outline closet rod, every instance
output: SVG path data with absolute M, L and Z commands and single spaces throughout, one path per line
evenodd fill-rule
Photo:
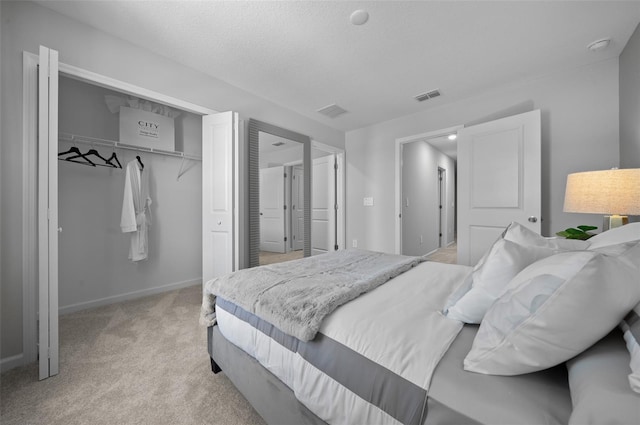
M 202 157 L 195 156 L 186 154 L 182 152 L 161 150 L 152 148 L 148 148 L 124 144 L 115 141 L 84 136 L 80 136 L 68 133 L 59 132 L 59 140 L 69 142 L 105 146 L 114 148 L 131 150 L 149 153 L 152 153 L 181 158 L 190 160 L 201 161 Z

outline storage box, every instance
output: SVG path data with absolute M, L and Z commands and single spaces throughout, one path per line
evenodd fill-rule
M 124 144 L 169 151 L 175 151 L 175 142 L 174 119 L 172 118 L 138 109 L 120 106 L 120 143 Z

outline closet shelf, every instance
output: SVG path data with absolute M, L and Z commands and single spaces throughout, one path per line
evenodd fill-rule
M 104 139 L 74 135 L 74 134 L 59 132 L 59 140 L 69 142 L 105 146 L 120 149 L 124 149 L 157 154 L 181 158 L 184 159 L 197 161 L 201 161 L 202 157 L 186 154 L 182 152 L 161 150 L 160 149 L 148 148 L 137 146 L 129 145 L 115 141 Z

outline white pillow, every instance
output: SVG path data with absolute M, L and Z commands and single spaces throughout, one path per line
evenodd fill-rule
M 522 225 L 513 221 L 505 230 L 500 237 L 478 262 L 471 273 L 465 280 L 452 294 L 446 302 L 443 312 L 447 317 L 467 323 L 480 323 L 486 312 L 491 305 L 503 292 L 509 281 L 519 272 L 531 263 L 565 249 L 584 249 L 583 241 L 572 241 L 568 244 L 562 242 L 563 240 L 545 238 Z
M 640 240 L 640 222 L 634 222 L 636 223 L 631 223 L 605 231 L 592 237 L 588 240 L 589 244 L 589 249 L 595 249 L 611 245 Z
M 480 373 L 502 375 L 516 375 L 544 369 L 560 363 L 578 354 L 600 339 L 614 328 L 631 308 L 640 301 L 640 263 L 640 243 L 636 243 L 619 256 L 609 255 L 594 251 L 561 252 L 532 264 L 519 273 L 508 285 L 505 292 L 491 307 L 483 319 L 471 349 L 464 361 L 464 369 Z
M 447 317 L 467 323 L 480 323 L 488 309 L 503 292 L 508 283 L 523 269 L 530 264 L 540 259 L 553 255 L 556 251 L 549 248 L 534 246 L 523 246 L 505 239 L 498 239 L 477 264 L 463 285 L 450 298 L 444 311 Z
M 631 387 L 635 392 L 640 393 L 640 303 L 634 307 L 634 308 L 622 321 L 620 325 L 627 348 L 630 354 L 630 368 L 632 373 L 628 375 L 629 383 Z
M 526 227 L 516 222 L 512 222 L 503 235 L 503 238 L 525 246 L 535 246 L 555 249 L 558 250 L 578 250 L 587 249 L 590 244 L 588 241 L 559 238 L 546 238 L 540 235 Z

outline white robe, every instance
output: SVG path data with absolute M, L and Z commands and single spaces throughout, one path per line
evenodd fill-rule
M 148 227 L 151 223 L 150 211 L 151 199 L 149 195 L 148 172 L 142 173 L 136 159 L 127 163 L 122 211 L 120 225 L 123 233 L 131 233 L 131 240 L 129 254 L 129 259 L 134 262 L 146 259 L 148 255 Z

